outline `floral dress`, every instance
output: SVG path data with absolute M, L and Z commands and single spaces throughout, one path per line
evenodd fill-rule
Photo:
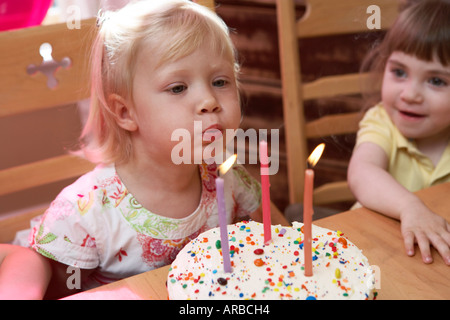
M 60 193 L 47 210 L 32 228 L 29 238 L 29 245 L 40 254 L 64 264 L 85 269 L 96 269 L 87 281 L 82 284 L 82 289 L 88 289 L 117 280 L 170 264 L 184 245 L 204 231 L 218 226 L 218 219 L 215 182 L 217 168 L 215 164 L 209 165 L 204 164 L 199 166 L 202 180 L 202 193 L 198 208 L 190 215 L 182 219 L 167 218 L 151 212 L 140 205 L 122 182 L 117 174 L 114 166 L 99 166 L 79 179 Z M 259 183 L 240 165 L 236 165 L 224 176 L 227 219 L 229 224 L 237 217 L 244 217 L 256 210 L 260 206 L 261 192 Z

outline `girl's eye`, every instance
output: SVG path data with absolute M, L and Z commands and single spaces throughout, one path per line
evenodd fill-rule
M 185 91 L 188 88 L 184 85 L 177 85 L 169 89 L 170 92 L 174 94 L 179 94 Z
M 391 71 L 394 76 L 398 78 L 402 78 L 406 77 L 406 73 L 403 69 L 397 68 L 393 68 Z
M 438 87 L 446 86 L 447 84 L 447 82 L 442 79 L 438 77 L 434 77 L 430 79 L 429 82 L 432 85 Z
M 217 80 L 213 82 L 213 86 L 218 87 L 224 87 L 227 83 L 227 81 L 223 79 L 219 79 L 221 80 Z

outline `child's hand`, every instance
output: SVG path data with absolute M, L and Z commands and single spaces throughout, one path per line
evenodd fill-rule
M 415 206 L 407 211 L 403 212 L 400 218 L 401 222 L 401 229 L 404 241 L 406 251 L 409 256 L 413 256 L 415 252 L 414 248 L 414 244 L 416 241 L 421 252 L 424 263 L 429 263 L 433 262 L 430 251 L 430 244 L 434 246 L 443 258 L 446 264 L 450 266 L 450 224 L 442 217 L 434 213 L 424 206 Z

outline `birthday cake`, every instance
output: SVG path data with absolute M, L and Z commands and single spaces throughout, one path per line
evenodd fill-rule
M 304 275 L 304 259 L 302 223 L 294 222 L 292 227 L 272 226 L 272 241 L 264 245 L 263 224 L 251 221 L 245 221 L 228 226 L 228 234 L 232 272 L 225 274 L 223 262 L 219 228 L 215 228 L 203 233 L 184 247 L 170 267 L 167 282 L 169 299 L 174 300 L 197 299 L 257 299 L 346 299 L 361 300 L 374 298 L 373 292 L 375 280 L 372 270 L 367 259 L 357 247 L 341 233 L 312 225 L 312 257 L 313 275 L 309 277 Z

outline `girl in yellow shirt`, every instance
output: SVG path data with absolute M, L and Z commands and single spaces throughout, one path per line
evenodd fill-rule
M 443 258 L 446 264 L 450 265 L 450 223 L 430 210 L 413 192 L 425 187 L 450 180 L 450 2 L 442 0 L 431 0 L 420 1 L 403 10 L 383 41 L 368 58 L 370 68 L 382 74 L 381 102 L 367 112 L 360 126 L 357 143 L 349 165 L 348 176 L 350 187 L 360 203 L 366 207 L 401 221 L 401 226 L 406 252 L 410 256 L 414 255 L 414 243 L 417 242 L 424 262 L 429 263 L 433 262 L 429 246 L 434 246 Z

